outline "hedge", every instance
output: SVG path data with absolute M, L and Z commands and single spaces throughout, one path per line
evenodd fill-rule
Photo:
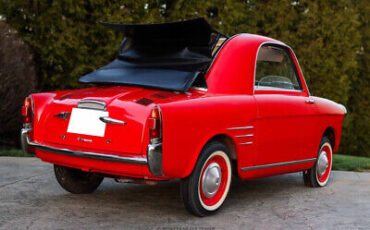
M 298 57 L 311 92 L 315 95 L 331 99 L 345 105 L 348 110 L 342 137 L 340 153 L 365 156 L 370 156 L 369 135 L 370 124 L 369 97 L 369 57 L 368 51 L 369 33 L 368 26 L 369 4 L 364 0 L 294 0 L 250 0 L 246 1 L 234 0 L 158 0 L 144 1 L 90 0 L 86 1 L 78 0 L 51 1 L 39 0 L 0 0 L 0 11 L 7 23 L 11 25 L 33 49 L 39 77 L 39 90 L 51 90 L 83 87 L 77 83 L 79 77 L 107 63 L 113 58 L 123 36 L 99 25 L 99 21 L 139 23 L 172 21 L 203 16 L 219 31 L 229 35 L 244 32 L 262 34 L 284 41 L 294 49 Z
M 21 113 L 21 107 L 25 97 L 35 90 L 37 81 L 34 63 L 30 48 L 21 38 L 19 35 L 3 22 L 0 21 L 0 106 L 0 146 L 5 145 L 17 145 L 19 138 L 19 132 L 22 124 Z

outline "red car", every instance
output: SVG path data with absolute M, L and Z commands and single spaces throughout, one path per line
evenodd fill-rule
M 123 33 L 124 38 L 115 61 L 79 79 L 81 83 L 95 84 L 89 88 L 33 94 L 26 98 L 22 111 L 24 122 L 21 138 L 24 151 L 54 165 L 55 174 L 60 186 L 72 193 L 89 193 L 94 191 L 106 176 L 122 182 L 153 182 L 181 179 L 181 191 L 185 207 L 195 215 L 203 216 L 215 213 L 223 204 L 229 191 L 232 175 L 247 180 L 285 173 L 302 172 L 305 184 L 314 187 L 325 186 L 329 180 L 332 164 L 332 155 L 339 147 L 343 119 L 346 113 L 345 107 L 330 100 L 311 96 L 296 57 L 292 49 L 284 43 L 267 37 L 250 34 L 238 34 L 229 38 L 216 31 L 202 18 L 185 21 L 159 24 L 125 24 L 103 23 L 107 27 Z

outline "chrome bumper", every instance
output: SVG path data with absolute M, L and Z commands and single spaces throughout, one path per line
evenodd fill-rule
M 21 131 L 21 146 L 24 153 L 27 154 L 32 155 L 32 154 L 28 152 L 28 136 L 29 132 L 33 129 L 29 128 L 22 128 Z
M 162 166 L 162 143 L 158 143 L 154 144 L 149 144 L 147 150 L 147 156 L 149 168 L 150 172 L 154 175 L 158 175 L 157 176 L 163 175 Z
M 139 157 L 127 157 L 114 155 L 95 152 L 79 151 L 69 149 L 65 148 L 58 148 L 37 143 L 29 140 L 28 135 L 31 130 L 30 128 L 23 128 L 21 131 L 21 143 L 23 152 L 29 154 L 28 151 L 29 147 L 49 152 L 71 156 L 81 157 L 107 161 L 126 163 L 144 165 L 148 165 L 150 172 L 154 175 L 158 176 L 163 175 L 162 168 L 162 143 L 153 144 L 149 144 L 147 150 L 147 158 Z
M 78 151 L 65 148 L 58 148 L 50 146 L 40 144 L 35 142 L 29 141 L 28 137 L 28 133 L 29 133 L 31 129 L 22 129 L 21 134 L 21 138 L 22 148 L 25 153 L 28 153 L 28 148 L 30 147 L 48 152 L 66 155 L 71 156 L 81 157 L 107 161 L 126 163 L 144 165 L 148 164 L 147 158 L 139 157 L 127 157 L 114 155 L 95 152 Z

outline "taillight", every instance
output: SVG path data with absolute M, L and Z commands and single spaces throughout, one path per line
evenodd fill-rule
M 24 102 L 24 106 L 23 104 L 22 109 L 23 123 L 26 124 L 31 124 L 33 119 L 33 104 L 32 99 L 31 97 L 27 97 Z
M 162 117 L 160 109 L 158 106 L 155 106 L 151 112 L 148 122 L 149 130 L 150 143 L 158 143 L 161 141 L 162 135 Z

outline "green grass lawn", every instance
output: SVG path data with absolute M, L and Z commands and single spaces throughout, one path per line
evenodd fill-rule
M 352 171 L 369 171 L 370 169 L 370 158 L 346 155 L 334 154 L 333 165 L 333 170 Z M 0 157 L 3 156 L 24 157 L 29 157 L 29 155 L 25 155 L 20 149 L 0 149 Z
M 3 156 L 21 157 L 30 157 L 30 155 L 28 155 L 24 154 L 22 150 L 20 149 L 0 149 L 0 157 Z
M 351 156 L 349 155 L 334 154 L 333 163 L 333 170 L 352 171 L 370 171 L 370 158 L 366 157 Z

